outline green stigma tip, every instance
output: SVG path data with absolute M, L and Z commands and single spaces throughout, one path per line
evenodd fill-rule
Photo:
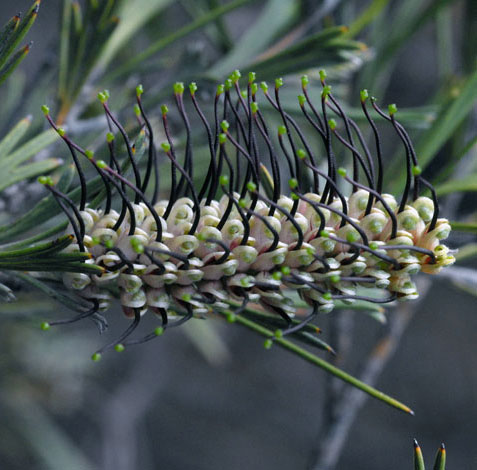
M 41 184 L 46 185 L 52 186 L 53 185 L 53 181 L 51 177 L 43 175 L 43 176 L 38 177 L 37 181 Z
M 50 324 L 47 322 L 42 322 L 40 328 L 44 331 L 46 331 L 50 329 Z
M 196 83 L 195 82 L 191 82 L 189 86 L 189 88 L 191 95 L 194 95 L 198 88 Z
M 143 85 L 141 84 L 139 84 L 136 88 L 136 94 L 139 98 L 144 92 Z
M 327 75 L 326 71 L 323 69 L 322 68 L 319 72 L 320 79 L 323 83 L 325 79 L 326 79 Z
M 309 83 L 309 79 L 307 75 L 303 75 L 301 78 L 301 83 L 303 88 L 305 88 Z
M 298 180 L 295 178 L 291 178 L 289 181 L 289 187 L 292 189 L 294 189 L 298 187 Z
M 235 69 L 231 75 L 231 79 L 235 82 L 236 82 L 240 79 L 241 75 L 240 71 L 237 68 L 236 71 Z
M 420 166 L 413 166 L 412 171 L 413 175 L 415 176 L 419 176 L 422 172 L 422 170 Z
M 163 116 L 167 114 L 169 110 L 167 105 L 161 105 L 161 112 Z
M 227 140 L 227 135 L 225 133 L 221 133 L 220 135 L 219 133 L 219 143 L 224 145 Z
M 296 153 L 298 158 L 302 160 L 306 158 L 307 156 L 306 151 L 302 149 L 298 149 Z
M 107 163 L 103 160 L 100 160 L 96 162 L 96 163 L 98 167 L 98 168 L 102 169 L 106 169 L 108 167 Z
M 99 92 L 97 96 L 100 102 L 104 104 L 105 103 L 106 103 L 108 98 L 107 97 L 104 93 L 105 92 Z
M 254 72 L 249 72 L 248 77 L 248 81 L 250 84 L 254 82 L 256 78 L 256 73 Z
M 281 269 L 282 274 L 285 275 L 289 275 L 291 271 L 289 267 L 287 266 L 283 266 Z
M 123 344 L 119 343 L 114 346 L 114 349 L 118 352 L 123 352 L 125 350 L 125 346 Z
M 347 173 L 347 170 L 345 168 L 341 167 L 337 169 L 337 171 L 340 176 L 345 177 L 346 177 Z
M 230 78 L 226 80 L 225 79 L 224 86 L 225 91 L 226 91 L 230 90 L 233 86 L 233 82 Z
M 219 178 L 219 182 L 221 186 L 224 186 L 228 184 L 229 182 L 229 177 L 226 175 L 221 175 Z
M 286 126 L 282 125 L 281 124 L 278 128 L 278 135 L 281 136 L 285 134 L 286 134 L 287 131 Z
M 393 115 L 397 112 L 397 108 L 396 104 L 390 104 L 388 107 L 389 114 L 392 116 Z
M 333 119 L 329 119 L 328 122 L 328 124 L 331 130 L 335 130 L 337 125 L 335 120 Z
M 226 319 L 228 323 L 234 323 L 236 320 L 236 315 L 232 313 L 227 313 L 226 315 Z
M 108 143 L 109 143 L 113 142 L 115 138 L 113 133 L 109 132 L 108 132 L 106 136 L 106 139 Z
M 327 301 L 332 300 L 332 294 L 329 292 L 327 292 L 322 295 L 323 299 L 327 300 L 329 300 Z
M 331 276 L 329 277 L 331 278 L 329 278 L 332 283 L 336 283 L 340 282 L 340 276 L 336 274 Z
M 176 82 L 173 86 L 173 88 L 174 94 L 178 95 L 182 95 L 184 91 L 184 86 L 183 82 Z
M 249 191 L 252 191 L 250 192 L 256 191 L 257 187 L 255 183 L 251 182 L 248 182 L 246 186 Z
M 99 353 L 94 353 L 91 358 L 94 362 L 97 362 L 101 360 L 101 354 Z
M 284 81 L 283 83 L 283 78 L 277 78 L 275 81 L 275 88 L 277 89 L 281 87 L 282 85 L 283 87 Z
M 282 273 L 279 271 L 275 271 L 274 273 L 273 271 L 272 277 L 274 280 L 279 281 L 280 281 L 282 277 Z
M 85 156 L 89 159 L 91 160 L 94 157 L 94 153 L 90 150 L 86 150 L 85 152 Z
M 66 132 L 64 128 L 60 127 L 58 128 L 57 129 L 57 133 L 62 137 L 64 137 L 66 134 Z
M 171 147 L 169 143 L 167 142 L 163 142 L 161 145 L 161 147 L 166 153 L 170 151 Z
M 264 348 L 266 349 L 270 349 L 272 347 L 273 343 L 274 342 L 270 339 L 268 339 L 264 341 Z
M 224 119 L 221 123 L 221 129 L 226 133 L 229 128 L 229 123 L 225 120 Z
M 247 207 L 247 200 L 243 198 L 238 201 L 239 207 L 243 208 Z
M 362 102 L 365 102 L 368 98 L 369 97 L 368 90 L 366 89 L 364 89 L 360 91 L 360 97 Z
M 304 106 L 306 102 L 306 98 L 305 95 L 300 94 L 299 96 L 298 94 L 298 101 L 300 106 L 302 107 Z
M 136 116 L 140 116 L 141 113 L 140 108 L 138 104 L 135 104 L 133 108 L 134 112 Z
M 324 86 L 322 92 L 322 98 L 327 98 L 328 96 L 331 92 L 331 86 L 327 85 L 328 86 Z
M 219 84 L 217 87 L 216 96 L 220 96 L 224 91 L 224 86 L 223 84 Z
M 256 83 L 252 83 L 251 86 L 251 90 L 252 96 L 255 96 L 258 90 L 258 84 Z
M 283 337 L 283 331 L 279 329 L 275 330 L 274 334 L 275 338 L 279 339 Z
M 325 230 L 321 230 L 320 232 L 320 236 L 324 238 L 329 238 L 329 232 Z
M 263 80 L 260 84 L 260 86 L 263 92 L 266 93 L 268 92 L 268 84 L 264 81 Z
M 258 104 L 256 102 L 252 102 L 250 106 L 251 106 L 251 110 L 253 114 L 256 114 L 258 110 Z
M 46 105 L 42 105 L 41 108 L 42 111 L 45 116 L 49 115 L 49 111 L 50 111 L 49 107 Z
M 154 334 L 157 336 L 159 336 L 163 334 L 164 332 L 164 328 L 162 327 L 157 327 L 156 329 L 155 327 Z

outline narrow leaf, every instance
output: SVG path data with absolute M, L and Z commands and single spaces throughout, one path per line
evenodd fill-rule
M 434 465 L 433 470 L 445 470 L 446 466 L 446 451 L 444 443 L 443 442 L 437 452 Z
M 296 354 L 310 363 L 323 369 L 329 373 L 387 404 L 400 410 L 412 415 L 414 414 L 410 408 L 393 398 L 366 384 L 326 361 L 312 354 L 291 342 L 282 338 L 276 338 L 273 332 L 251 321 L 240 315 L 235 315 L 235 319 L 239 324 L 252 330 L 269 339 L 273 339 L 276 344 Z M 233 312 L 219 312 L 224 316 Z
M 51 194 L 42 199 L 36 206 L 12 223 L 0 227 L 0 241 L 5 241 L 24 233 L 33 228 L 38 226 L 47 221 L 56 214 L 55 210 L 57 205 Z M 73 179 L 75 172 L 74 168 L 71 166 L 67 166 L 60 179 L 57 185 L 58 189 L 63 192 L 67 191 Z
M 4 82 L 24 59 L 28 54 L 32 46 L 31 42 L 26 45 L 16 52 L 0 70 L 0 84 Z
M 31 116 L 27 116 L 18 122 L 8 133 L 0 142 L 0 158 L 2 161 L 2 165 L 4 164 L 4 160 L 12 149 L 20 140 L 31 125 Z
M 471 174 L 464 178 L 463 179 L 451 180 L 445 183 L 439 185 L 435 188 L 438 195 L 441 196 L 457 192 L 473 192 L 477 191 L 477 173 Z
M 131 71 L 138 65 L 176 41 L 203 27 L 229 12 L 234 10 L 250 2 L 252 0 L 234 0 L 209 12 L 174 32 L 158 40 L 150 45 L 147 49 L 136 55 L 123 65 L 105 77 L 107 79 L 113 79 Z
M 58 289 L 53 288 L 49 286 L 44 282 L 28 274 L 19 272 L 15 272 L 14 275 L 15 276 L 33 287 L 40 290 L 48 296 L 70 309 L 77 312 L 82 312 L 83 310 L 79 307 L 83 307 L 86 309 L 92 307 L 89 305 L 82 299 L 78 297 L 75 297 L 61 293 Z
M 65 235 L 57 239 L 33 246 L 26 248 L 21 249 L 4 251 L 0 251 L 0 260 L 10 258 L 30 257 L 33 255 L 37 256 L 49 254 L 50 255 L 56 252 L 60 251 L 64 249 L 72 243 L 73 239 L 73 235 Z
M 233 70 L 249 63 L 251 57 L 257 57 L 271 42 L 276 35 L 293 20 L 298 6 L 293 0 L 269 0 L 264 7 L 260 15 L 255 21 L 237 41 L 235 47 L 223 58 L 214 65 L 210 71 L 211 75 L 218 77 L 222 77 L 228 74 Z
M 10 153 L 6 159 L 7 164 L 15 164 L 17 165 L 25 161 L 53 143 L 57 141 L 59 137 L 57 133 L 54 129 L 50 129 L 36 136 L 14 151 L 15 152 Z
M 10 37 L 4 49 L 0 54 L 0 67 L 3 67 L 6 62 L 11 54 L 15 49 L 34 23 L 38 14 L 39 9 L 41 0 L 36 0 L 30 9 L 27 13 L 25 17 L 18 26 Z
M 421 449 L 416 439 L 414 439 L 414 469 L 417 470 L 425 470 L 425 466 L 423 457 Z
M 477 233 L 477 223 L 473 223 L 455 222 L 450 222 L 452 229 L 457 231 L 464 232 L 468 232 Z

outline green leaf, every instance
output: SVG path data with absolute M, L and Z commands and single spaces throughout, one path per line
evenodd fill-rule
M 31 124 L 31 115 L 20 120 L 9 132 L 0 142 L 0 159 L 3 165 L 4 160 L 8 155 L 9 153 L 25 134 Z
M 25 273 L 18 272 L 14 272 L 13 275 L 35 288 L 41 291 L 49 297 L 55 300 L 70 309 L 77 312 L 81 312 L 83 311 L 80 307 L 89 308 L 92 306 L 87 304 L 85 300 L 75 296 L 64 294 L 56 288 L 51 287 L 42 281 Z
M 20 241 L 2 245 L 0 245 L 0 249 L 6 250 L 8 249 L 10 250 L 23 248 L 31 245 L 36 242 L 44 240 L 50 237 L 50 236 L 58 234 L 60 232 L 65 230 L 68 224 L 68 221 L 65 221 L 45 231 Z
M 65 235 L 57 239 L 40 244 L 26 248 L 13 250 L 12 249 L 8 250 L 0 251 L 0 261 L 4 259 L 11 258 L 21 258 L 35 256 L 50 255 L 57 252 L 61 251 L 71 244 L 73 240 L 73 236 L 69 235 Z
M 432 161 L 442 147 L 449 139 L 472 110 L 476 99 L 475 92 L 477 88 L 477 69 L 472 75 L 468 77 L 459 89 L 455 88 L 451 91 L 452 97 L 442 108 L 433 124 L 420 138 L 416 146 L 416 153 L 418 157 L 421 168 L 426 168 Z M 405 169 L 399 159 L 395 159 L 389 170 L 389 174 L 393 174 L 394 190 L 400 185 L 405 178 Z M 399 112 L 396 117 L 399 121 Z
M 250 58 L 257 57 L 285 27 L 290 24 L 297 12 L 298 6 L 297 2 L 290 0 L 269 0 L 264 7 L 260 15 L 256 20 L 253 25 L 248 27 L 246 31 L 236 42 L 235 46 L 226 56 L 222 58 L 214 65 L 210 71 L 211 76 L 223 78 L 234 70 L 250 63 Z
M 369 5 L 362 13 L 358 18 L 356 18 L 350 26 L 346 36 L 351 38 L 356 36 L 360 32 L 378 16 L 388 4 L 391 0 L 373 0 Z
M 423 457 L 421 449 L 417 441 L 418 440 L 414 440 L 414 469 L 417 470 L 425 470 L 425 466 Z
M 282 338 L 276 338 L 273 332 L 240 315 L 234 315 L 236 322 L 245 327 L 252 330 L 270 340 L 273 339 L 274 343 L 285 349 L 291 351 L 310 363 L 323 369 L 329 373 L 387 404 L 409 414 L 414 414 L 410 408 L 393 398 L 366 384 L 326 361 L 314 355 L 291 342 Z M 231 311 L 218 312 L 225 317 L 234 313 Z
M 6 157 L 4 163 L 8 165 L 17 165 L 23 162 L 33 156 L 59 139 L 57 132 L 53 129 L 49 129 L 31 139 Z
M 310 36 L 287 48 L 273 55 L 251 63 L 244 67 L 243 73 L 247 73 L 254 70 L 260 78 L 268 79 L 303 71 L 308 68 L 320 66 L 321 67 L 331 64 L 346 62 L 350 59 L 342 54 L 345 52 L 354 51 L 361 51 L 364 47 L 362 43 L 342 38 L 347 28 L 340 26 L 327 28 L 320 32 Z
M 205 26 L 220 17 L 248 3 L 253 0 L 234 0 L 205 14 L 199 18 L 172 33 L 153 42 L 147 49 L 137 54 L 127 62 L 119 67 L 110 74 L 106 74 L 106 80 L 111 80 L 131 71 L 138 65 L 176 41 Z
M 36 162 L 29 163 L 9 171 L 5 171 L 0 178 L 0 191 L 18 182 L 23 181 L 36 176 L 50 172 L 62 165 L 63 161 L 59 159 L 52 158 Z
M 433 470 L 445 470 L 446 466 L 446 452 L 444 444 L 441 444 L 441 445 L 437 452 L 434 465 Z
M 0 70 L 0 84 L 4 82 L 12 73 L 17 67 L 25 58 L 28 54 L 31 48 L 32 44 L 32 43 L 26 45 L 14 54 L 12 56 L 7 62 Z
M 449 104 L 442 109 L 433 125 L 423 136 L 419 141 L 416 150 L 419 160 L 420 167 L 424 168 L 429 164 L 438 151 L 447 141 L 458 127 L 472 110 L 476 100 L 475 91 L 477 87 L 477 70 L 471 75 L 470 75 L 460 87 L 452 89 L 452 96 L 455 97 Z
M 24 233 L 35 227 L 39 226 L 53 217 L 57 213 L 57 204 L 51 194 L 42 199 L 36 206 L 12 223 L 0 227 L 0 242 L 7 241 Z M 64 171 L 57 185 L 58 189 L 63 192 L 67 191 L 73 179 L 75 171 L 72 166 L 67 166 Z
M 459 192 L 473 192 L 477 191 L 477 173 L 473 173 L 462 179 L 452 180 L 445 183 L 439 185 L 435 187 L 436 193 L 440 196 L 452 193 Z
M 40 5 L 41 0 L 36 0 L 31 7 L 27 13 L 25 17 L 14 31 L 10 36 L 5 45 L 0 53 L 0 69 L 4 66 L 10 56 L 29 30 L 35 21 L 37 16 Z
M 477 233 L 477 223 L 473 223 L 455 222 L 450 222 L 452 229 L 457 231 L 464 232 L 468 232 Z
M 170 4 L 172 0 L 130 0 L 126 2 L 123 2 L 118 14 L 121 20 L 118 26 L 106 42 L 104 48 L 98 61 L 101 67 L 106 68 L 111 61 L 122 47 L 147 23 Z

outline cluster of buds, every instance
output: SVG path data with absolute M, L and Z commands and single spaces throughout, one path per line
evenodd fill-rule
M 96 353 L 95 359 L 110 346 L 122 351 L 125 345 L 146 341 L 193 317 L 204 317 L 215 310 L 230 308 L 230 303 L 239 303 L 241 312 L 252 302 L 283 319 L 281 335 L 297 331 L 319 314 L 332 311 L 337 300 L 347 303 L 363 300 L 376 303 L 414 299 L 419 295 L 411 276 L 419 272 L 434 273 L 455 260 L 442 242 L 451 232 L 447 220 L 438 217 L 439 210 L 434 189 L 422 176 L 410 138 L 401 124 L 395 119 L 396 107 L 391 105 L 385 114 L 371 98 L 373 109 L 393 126 L 404 147 L 408 172 L 401 200 L 382 192 L 383 178 L 382 152 L 377 127 L 367 108 L 368 94 L 361 91 L 361 105 L 375 137 L 375 157 L 368 147 L 356 123 L 347 116 L 325 82 L 326 74 L 320 73 L 322 87 L 320 113 L 308 97 L 308 77 L 302 77 L 302 94 L 297 98 L 304 117 L 322 139 L 323 147 L 315 150 L 296 122 L 281 106 L 279 92 L 283 82 L 279 78 L 275 84 L 275 97 L 270 96 L 266 83 L 260 84 L 266 98 L 283 122 L 276 132 L 272 132 L 258 106 L 256 76 L 251 72 L 245 91 L 239 85 L 240 74 L 237 70 L 216 92 L 213 125 L 209 124 L 198 103 L 195 83 L 190 84 L 190 98 L 207 140 L 210 157 L 207 176 L 198 190 L 194 185 L 191 122 L 184 103 L 183 83 L 174 84 L 174 97 L 186 134 L 184 156 L 180 159 L 170 133 L 167 106 L 162 106 L 162 121 L 167 139 L 159 149 L 170 159 L 171 189 L 167 199 L 159 200 L 160 174 L 153 131 L 141 102 L 142 86 L 137 87 L 137 116 L 148 139 L 146 168 L 142 175 L 126 132 L 109 108 L 107 91 L 98 94 L 111 127 L 118 130 L 127 152 L 125 162 L 133 168 L 134 182 L 128 180 L 117 157 L 114 133 L 106 136 L 111 161 L 97 160 L 92 153 L 76 144 L 51 119 L 48 108 L 44 107 L 46 117 L 66 143 L 77 166 L 82 190 L 79 207 L 47 179 L 41 180 L 50 190 L 70 220 L 68 233 L 74 233 L 75 241 L 67 250 L 91 253 L 90 262 L 104 268 L 103 274 L 66 273 L 63 277 L 64 284 L 79 296 L 91 302 L 92 308 L 74 320 L 108 309 L 112 292 L 118 295 L 123 311 L 134 320 L 122 336 Z M 78 153 L 87 157 L 104 183 L 106 198 L 103 208 L 89 206 L 85 177 L 78 162 Z M 137 340 L 127 339 L 147 311 L 157 314 L 161 322 L 154 332 Z M 298 324 L 291 321 L 298 310 L 288 294 L 295 291 L 310 308 L 310 313 Z M 352 175 L 337 165 L 334 143 L 351 155 Z M 326 156 L 327 170 L 323 171 L 317 164 L 318 151 Z M 287 168 L 288 188 L 282 192 L 282 165 Z M 118 193 L 121 204 L 117 211 L 112 208 L 112 192 Z M 344 133 L 339 132 L 336 120 L 327 118 L 329 113 L 340 119 Z M 429 191 L 431 197 L 421 195 L 422 187 Z M 342 194 L 348 188 L 349 197 Z

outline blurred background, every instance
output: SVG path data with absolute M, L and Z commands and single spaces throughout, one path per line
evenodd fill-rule
M 330 387 L 336 386 L 325 373 L 277 347 L 265 351 L 262 338 L 220 320 L 194 321 L 152 342 L 120 354 L 108 353 L 99 364 L 90 361 L 91 353 L 117 335 L 129 324 L 116 304 L 107 314 L 110 329 L 100 337 L 92 321 L 41 332 L 38 326 L 42 320 L 70 315 L 46 296 L 10 279 L 19 301 L 0 305 L 0 469 L 6 469 L 199 470 L 228 469 L 399 469 L 412 468 L 412 438 L 417 438 L 429 460 L 443 441 L 447 446 L 449 468 L 477 469 L 477 358 L 476 354 L 477 308 L 476 235 L 468 231 L 454 231 L 448 243 L 453 248 L 466 247 L 456 269 L 435 277 L 423 276 L 420 301 L 388 309 L 386 325 L 360 311 L 341 311 L 319 320 L 324 339 L 339 351 L 338 365 L 358 376 L 368 372 L 370 352 L 381 346 L 383 372 L 370 375 L 378 388 L 409 405 L 417 416 L 408 416 L 368 398 L 344 385 L 352 409 L 337 431 L 329 428 Z M 39 104 L 56 103 L 55 111 L 66 109 L 77 117 L 66 121 L 82 140 L 95 142 L 88 125 L 95 113 L 87 108 L 99 89 L 111 87 L 115 107 L 131 106 L 133 94 L 121 96 L 121 86 L 132 90 L 139 81 L 151 90 L 150 115 L 162 100 L 170 100 L 170 83 L 181 79 L 216 83 L 237 67 L 245 67 L 264 52 L 296 43 L 330 26 L 345 24 L 366 47 L 343 50 L 335 56 L 306 45 L 303 62 L 291 66 L 285 59 L 265 63 L 261 77 L 287 75 L 299 94 L 299 76 L 304 71 L 315 77 L 319 68 L 326 67 L 332 83 L 344 101 L 358 105 L 359 90 L 365 86 L 383 103 L 396 103 L 404 112 L 403 122 L 424 153 L 431 152 L 427 172 L 442 185 L 443 217 L 475 225 L 477 201 L 475 191 L 460 192 L 459 184 L 447 188 L 443 183 L 476 174 L 476 86 L 463 104 L 452 105 L 475 80 L 477 41 L 477 8 L 473 0 L 447 1 L 247 1 L 221 18 L 172 43 L 115 78 L 110 73 L 153 44 L 222 4 L 221 0 L 185 1 L 132 1 L 126 23 L 137 14 L 141 26 L 94 69 L 78 95 L 84 102 L 80 110 L 66 106 L 54 87 L 63 0 L 42 1 L 38 20 L 27 36 L 35 43 L 27 59 L 1 89 L 3 103 L 18 82 L 24 84 L 15 106 L 0 118 L 4 130 L 26 114 L 33 114 L 33 129 L 44 128 Z M 22 185 L 11 188 L 1 196 L 1 223 L 11 220 L 42 196 L 37 189 Z M 26 0 L 2 0 L 0 14 L 2 25 L 19 10 L 26 11 L 32 3 Z M 398 145 L 392 140 L 387 149 L 391 182 L 401 168 L 390 160 Z M 458 114 L 432 133 L 433 126 L 449 109 Z M 52 150 L 56 157 L 69 158 L 60 145 Z M 153 320 L 146 319 L 145 332 L 152 328 Z M 422 143 L 424 137 L 438 142 L 434 145 Z M 244 38 L 249 42 L 246 50 L 240 46 Z

